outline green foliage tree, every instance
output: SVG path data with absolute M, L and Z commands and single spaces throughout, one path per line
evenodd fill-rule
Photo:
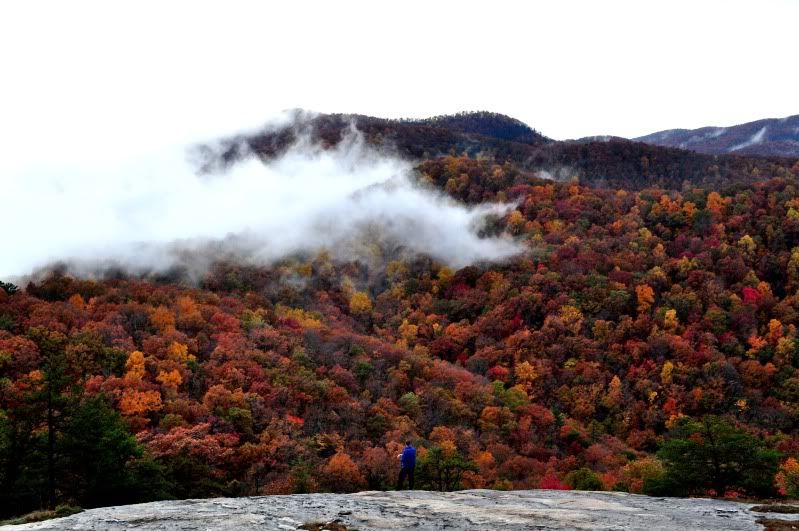
M 419 398 L 416 394 L 412 392 L 408 392 L 401 396 L 397 402 L 400 407 L 410 416 L 415 417 L 419 414 L 420 408 Z
M 573 489 L 578 490 L 586 490 L 591 491 L 602 490 L 602 484 L 599 478 L 595 472 L 588 468 L 584 467 L 570 472 L 564 477 L 564 482 Z
M 173 455 L 161 458 L 168 478 L 172 485 L 171 496 L 179 499 L 188 498 L 198 498 L 223 495 L 224 484 L 213 476 L 211 465 L 198 456 L 192 455 L 187 450 L 182 450 Z
M 168 497 L 171 489 L 162 467 L 147 457 L 117 412 L 100 396 L 86 398 L 82 387 L 83 373 L 66 355 L 67 336 L 40 326 L 28 331 L 27 338 L 37 349 L 41 357 L 41 368 L 21 378 L 15 387 L 0 378 L 0 398 L 4 407 L 0 412 L 0 516 L 8 516 L 46 507 L 53 510 L 60 501 L 75 502 L 87 507 L 144 501 Z
M 68 393 L 70 384 L 65 353 L 66 338 L 63 334 L 48 330 L 43 327 L 35 327 L 28 332 L 28 337 L 36 343 L 44 360 L 42 385 L 37 386 L 37 390 L 31 398 L 34 403 L 40 404 L 43 409 L 43 420 L 46 431 L 45 451 L 47 466 L 47 493 L 46 497 L 48 508 L 52 510 L 56 508 L 56 481 L 58 462 L 58 456 L 56 450 L 56 440 L 67 414 L 71 399 Z
M 11 283 L 0 281 L 0 289 L 1 289 L 7 293 L 5 294 L 12 295 L 18 291 L 19 289 L 17 286 Z
M 417 475 L 419 483 L 428 488 L 444 492 L 456 490 L 460 487 L 462 476 L 465 471 L 478 471 L 476 464 L 465 458 L 455 449 L 445 449 L 438 446 L 434 446 L 428 450 L 426 454 L 418 460 Z
M 46 419 L 46 411 L 40 403 L 7 413 L 0 413 L 0 515 L 7 516 L 41 508 L 55 502 L 67 501 L 89 507 L 149 501 L 171 497 L 173 486 L 168 480 L 163 467 L 148 456 L 130 433 L 121 417 L 100 395 L 59 410 L 60 419 L 53 437 L 52 455 L 49 443 L 51 439 L 45 424 L 41 429 L 19 420 L 26 412 L 37 411 Z
M 39 445 L 42 437 L 35 434 L 39 410 L 25 400 L 21 400 L 16 405 L 0 411 L 0 516 L 7 516 L 20 513 L 33 507 L 33 500 L 37 499 L 44 488 L 44 479 L 47 473 L 42 467 L 44 460 L 36 460 L 37 467 L 32 462 L 31 455 L 41 456 Z M 0 382 L 0 388 L 7 385 Z
M 60 490 L 71 493 L 84 507 L 94 507 L 152 500 L 168 497 L 169 485 L 160 466 L 145 457 L 142 448 L 128 431 L 120 415 L 110 407 L 104 397 L 100 396 L 84 401 L 74 412 L 65 426 L 58 445 L 58 454 L 64 456 Z
M 735 489 L 750 495 L 762 497 L 774 495 L 773 480 L 780 456 L 778 452 L 766 447 L 761 440 L 734 426 L 725 419 L 707 415 L 699 420 L 684 418 L 678 422 L 669 440 L 664 443 L 657 454 L 665 466 L 665 473 L 662 479 L 646 486 L 647 493 L 681 495 L 702 494 L 711 489 L 721 497 L 730 489 Z

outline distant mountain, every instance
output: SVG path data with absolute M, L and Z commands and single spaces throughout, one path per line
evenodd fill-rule
M 693 130 L 681 129 L 666 130 L 637 138 L 634 140 L 658 145 L 692 150 L 702 153 L 715 154 L 763 155 L 772 156 L 799 157 L 799 114 L 789 117 L 777 119 L 765 119 L 728 127 L 705 127 Z
M 221 170 L 252 154 L 266 160 L 278 157 L 300 138 L 306 138 L 326 149 L 333 148 L 346 139 L 353 127 L 361 132 L 366 142 L 377 148 L 417 162 L 433 161 L 450 155 L 465 156 L 497 164 L 510 164 L 525 174 L 534 174 L 558 180 L 575 179 L 593 187 L 636 189 L 651 188 L 681 189 L 689 185 L 721 189 L 733 185 L 787 175 L 796 161 L 784 158 L 744 156 L 743 150 L 717 155 L 609 136 L 566 141 L 554 141 L 514 118 L 494 113 L 476 112 L 429 118 L 396 120 L 351 114 L 315 114 L 297 110 L 288 123 L 250 135 L 223 139 L 215 145 L 200 146 L 197 153 L 201 171 L 213 172 Z
M 619 141 L 628 142 L 629 140 L 623 137 L 616 136 L 612 135 L 594 135 L 571 140 L 564 140 L 563 142 L 567 143 L 582 144 L 588 144 L 594 142 L 614 142 Z
M 498 139 L 534 145 L 551 143 L 552 140 L 542 135 L 528 125 L 521 121 L 505 115 L 481 111 L 479 112 L 464 112 L 453 115 L 444 115 L 418 120 L 409 120 L 404 123 L 426 126 L 437 127 L 463 133 L 470 133 Z
M 271 127 L 252 136 L 238 136 L 221 140 L 217 145 L 200 145 L 196 154 L 202 171 L 216 171 L 236 162 L 251 152 L 265 159 L 279 156 L 301 137 L 327 148 L 334 147 L 346 138 L 352 127 L 361 132 L 369 143 L 411 159 L 424 160 L 441 155 L 458 154 L 503 160 L 525 158 L 533 146 L 550 144 L 555 142 L 518 120 L 504 115 L 486 112 L 474 112 L 420 119 L 388 119 L 355 114 L 317 114 L 298 109 L 292 112 L 290 123 L 276 128 Z

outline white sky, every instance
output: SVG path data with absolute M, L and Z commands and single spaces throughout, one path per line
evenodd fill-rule
M 115 156 L 254 126 L 281 109 L 300 107 L 325 112 L 354 112 L 384 116 L 421 116 L 482 109 L 509 114 L 558 139 L 597 134 L 636 136 L 667 128 L 723 125 L 799 113 L 799 47 L 795 25 L 799 19 L 799 0 L 718 1 L 667 1 L 437 2 L 301 2 L 171 1 L 145 2 L 28 1 L 3 3 L 0 15 L 0 133 L 6 165 Z
M 0 275 L 22 274 L 52 258 L 105 257 L 103 246 L 125 242 L 213 236 L 214 230 L 249 230 L 277 217 L 281 223 L 299 223 L 309 215 L 290 216 L 277 207 L 240 208 L 249 193 L 272 197 L 240 174 L 223 181 L 233 202 L 203 206 L 211 185 L 198 184 L 181 159 L 186 145 L 259 126 L 284 109 L 299 107 L 324 112 L 352 112 L 391 117 L 421 117 L 467 110 L 487 110 L 510 114 L 557 140 L 596 134 L 636 136 L 668 128 L 732 124 L 799 113 L 799 45 L 796 40 L 799 0 L 717 1 L 487 1 L 319 2 L 163 1 L 113 2 L 7 1 L 0 6 L 0 218 L 7 244 L 0 253 Z M 338 203 L 319 208 L 302 202 L 290 205 L 297 212 L 330 213 Z M 265 231 L 273 247 L 283 231 Z M 303 183 L 322 170 L 313 165 Z M 460 235 L 468 240 L 468 230 L 458 224 Z

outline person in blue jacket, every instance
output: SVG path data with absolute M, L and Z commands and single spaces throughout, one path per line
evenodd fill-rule
M 408 479 L 409 489 L 413 491 L 414 485 L 414 474 L 416 462 L 416 449 L 412 446 L 411 441 L 406 441 L 406 445 L 402 453 L 398 454 L 398 458 L 400 461 L 400 469 L 397 489 L 402 491 L 406 476 Z

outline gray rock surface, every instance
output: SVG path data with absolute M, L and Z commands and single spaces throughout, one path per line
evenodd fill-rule
M 610 492 L 584 492 L 540 490 L 502 492 L 482 490 L 446 493 L 420 491 L 390 492 L 363 492 L 349 495 L 323 494 L 171 501 L 95 509 L 64 518 L 26 525 L 0 527 L 3 531 L 40 530 L 79 530 L 83 531 L 160 530 L 293 530 L 306 523 L 338 521 L 350 530 L 497 530 L 631 530 L 730 531 L 763 529 L 755 520 L 764 515 L 751 512 L 752 504 L 706 499 L 658 498 Z M 799 520 L 799 515 L 778 515 L 783 519 Z

